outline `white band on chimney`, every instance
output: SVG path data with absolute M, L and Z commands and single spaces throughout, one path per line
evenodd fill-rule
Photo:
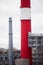
M 21 8 L 21 20 L 25 20 L 23 19 L 27 20 L 30 20 L 31 18 L 31 8 Z

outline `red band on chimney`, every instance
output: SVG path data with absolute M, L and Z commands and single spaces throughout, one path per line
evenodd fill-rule
M 21 5 L 22 9 L 24 7 L 29 7 L 30 9 L 30 0 L 21 0 Z

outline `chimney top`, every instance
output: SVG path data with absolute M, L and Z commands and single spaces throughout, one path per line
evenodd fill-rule
M 9 22 L 12 22 L 12 17 L 9 17 Z

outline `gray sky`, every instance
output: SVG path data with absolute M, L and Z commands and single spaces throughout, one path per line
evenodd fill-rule
M 20 29 L 21 31 L 20 27 L 21 23 L 20 25 L 20 0 L 0 0 L 0 47 L 7 48 L 8 48 L 8 31 L 9 33 L 8 28 L 8 23 L 9 25 L 8 20 L 8 19 L 11 15 L 13 23 L 13 47 L 18 48 L 16 49 L 20 49 L 21 42 L 19 41 L 21 41 L 20 38 Z M 31 23 L 31 27 L 32 33 L 43 33 L 43 0 L 31 0 L 31 19 L 32 19 Z

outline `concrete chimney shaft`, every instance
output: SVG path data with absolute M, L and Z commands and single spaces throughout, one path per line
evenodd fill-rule
M 12 19 L 13 18 L 9 17 L 9 65 L 13 65 L 13 44 L 12 33 Z
M 30 62 L 29 61 L 30 65 L 32 65 L 32 50 L 29 46 L 28 48 L 28 32 L 31 32 L 31 7 L 30 0 L 21 0 L 21 58 L 25 60 L 26 59 L 28 59 Z M 22 65 L 24 65 L 23 63 Z M 27 61 L 26 60 L 26 62 L 27 62 Z M 28 63 L 28 65 L 29 65 L 29 64 Z

